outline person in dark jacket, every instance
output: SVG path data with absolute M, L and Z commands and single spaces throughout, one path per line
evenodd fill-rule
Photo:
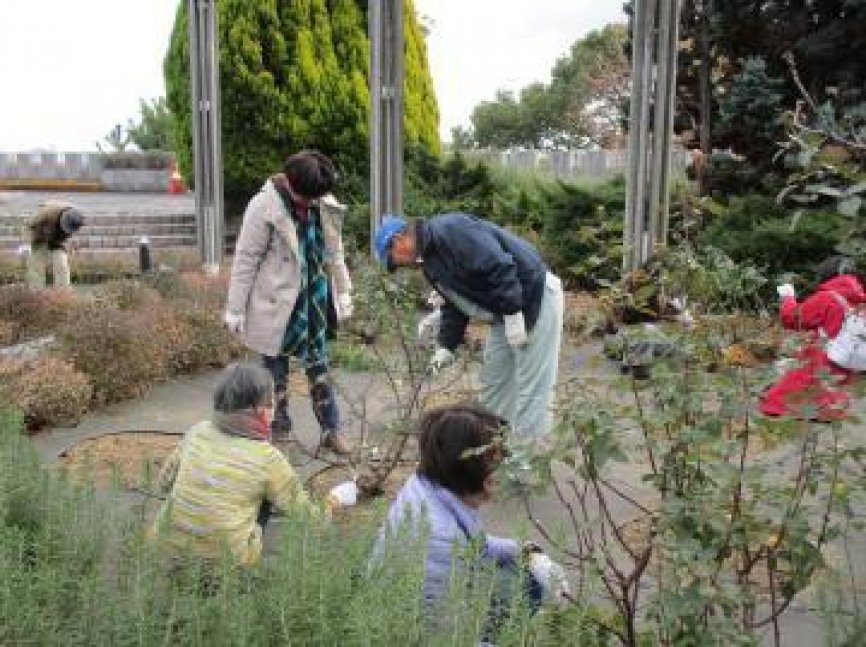
M 63 202 L 47 202 L 40 205 L 36 215 L 29 225 L 31 247 L 27 265 L 27 282 L 31 288 L 40 288 L 46 286 L 46 271 L 49 258 L 52 264 L 53 284 L 57 287 L 65 287 L 70 285 L 70 272 L 66 246 L 69 238 L 80 229 L 84 221 L 82 214 L 74 205 Z
M 535 248 L 523 239 L 488 221 L 463 213 L 449 213 L 410 222 L 399 216 L 384 216 L 375 241 L 377 257 L 391 269 L 398 267 L 420 267 L 428 281 L 444 298 L 437 342 L 438 346 L 431 359 L 431 367 L 436 371 L 454 360 L 456 347 L 463 341 L 469 319 L 475 318 L 492 324 L 484 352 L 484 362 L 480 377 L 482 385 L 481 401 L 483 405 L 511 423 L 518 441 L 528 441 L 546 436 L 551 427 L 553 398 L 563 326 L 563 295 L 560 279 L 550 272 Z

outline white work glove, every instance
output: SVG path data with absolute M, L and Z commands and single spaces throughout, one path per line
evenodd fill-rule
M 533 551 L 528 554 L 528 570 L 542 589 L 543 599 L 558 602 L 568 601 L 570 597 L 570 587 L 563 567 L 541 551 Z
M 435 373 L 441 370 L 448 365 L 452 363 L 455 357 L 453 352 L 440 346 L 434 353 L 431 358 L 429 365 L 431 372 Z
M 327 497 L 327 501 L 331 507 L 348 507 L 353 506 L 357 503 L 358 495 L 358 487 L 356 482 L 354 480 L 341 483 L 333 487 L 329 492 Z
M 433 312 L 426 315 L 419 322 L 417 328 L 417 337 L 419 341 L 424 341 L 430 338 L 434 338 L 438 333 L 442 315 L 441 310 L 438 309 Z
M 783 284 L 776 287 L 779 298 L 783 299 L 789 297 L 795 297 L 796 295 L 794 287 L 790 284 Z
M 439 308 L 445 304 L 445 300 L 440 293 L 434 290 L 428 296 L 426 303 L 431 308 Z
M 225 312 L 223 319 L 225 324 L 229 331 L 235 334 L 243 334 L 245 327 L 245 315 L 231 312 Z
M 338 321 L 343 321 L 350 318 L 353 314 L 354 307 L 351 295 L 347 293 L 345 293 L 338 296 L 336 304 L 336 309 Z
M 32 253 L 32 248 L 30 244 L 25 243 L 18 245 L 17 251 L 18 256 L 26 256 Z
M 523 313 L 519 312 L 512 314 L 503 316 L 505 331 L 505 335 L 508 343 L 512 348 L 521 347 L 527 344 L 528 340 Z

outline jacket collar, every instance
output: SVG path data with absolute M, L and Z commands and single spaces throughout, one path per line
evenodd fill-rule
M 299 253 L 299 244 L 296 230 L 293 219 L 283 203 L 283 201 L 270 178 L 265 184 L 264 189 L 269 199 L 268 220 L 273 226 L 275 231 L 286 243 L 296 258 Z

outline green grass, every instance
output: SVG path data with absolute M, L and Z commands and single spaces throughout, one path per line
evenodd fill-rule
M 107 645 L 410 645 L 477 645 L 487 611 L 485 587 L 476 585 L 469 595 L 465 581 L 455 581 L 454 590 L 459 592 L 432 624 L 424 619 L 419 602 L 423 560 L 416 546 L 401 542 L 385 556 L 384 567 L 371 570 L 369 562 L 377 528 L 366 522 L 348 528 L 294 514 L 283 520 L 276 548 L 257 568 L 242 572 L 225 563 L 216 565 L 207 580 L 219 586 L 203 587 L 202 570 L 195 564 L 172 576 L 148 539 L 142 517 L 124 494 L 75 485 L 55 470 L 41 466 L 35 452 L 21 432 L 21 419 L 0 411 L 0 645 L 78 646 Z M 562 644 L 562 630 L 572 637 L 580 625 L 578 612 L 529 617 L 524 609 L 516 609 L 511 621 L 502 626 L 497 645 Z

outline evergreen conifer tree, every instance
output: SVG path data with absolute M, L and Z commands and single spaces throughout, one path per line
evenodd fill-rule
M 369 97 L 368 87 L 369 45 L 367 34 L 366 3 L 358 0 L 218 0 L 218 18 L 223 160 L 226 198 L 230 213 L 236 212 L 269 174 L 278 171 L 286 154 L 312 147 L 332 156 L 346 175 L 364 176 L 368 167 Z M 438 112 L 426 55 L 426 44 L 411 0 L 405 0 L 406 59 L 405 126 L 407 145 L 418 144 L 431 153 L 439 153 Z M 190 178 L 192 164 L 188 27 L 187 2 L 180 2 L 164 66 L 168 103 L 173 116 L 172 137 L 183 174 Z

